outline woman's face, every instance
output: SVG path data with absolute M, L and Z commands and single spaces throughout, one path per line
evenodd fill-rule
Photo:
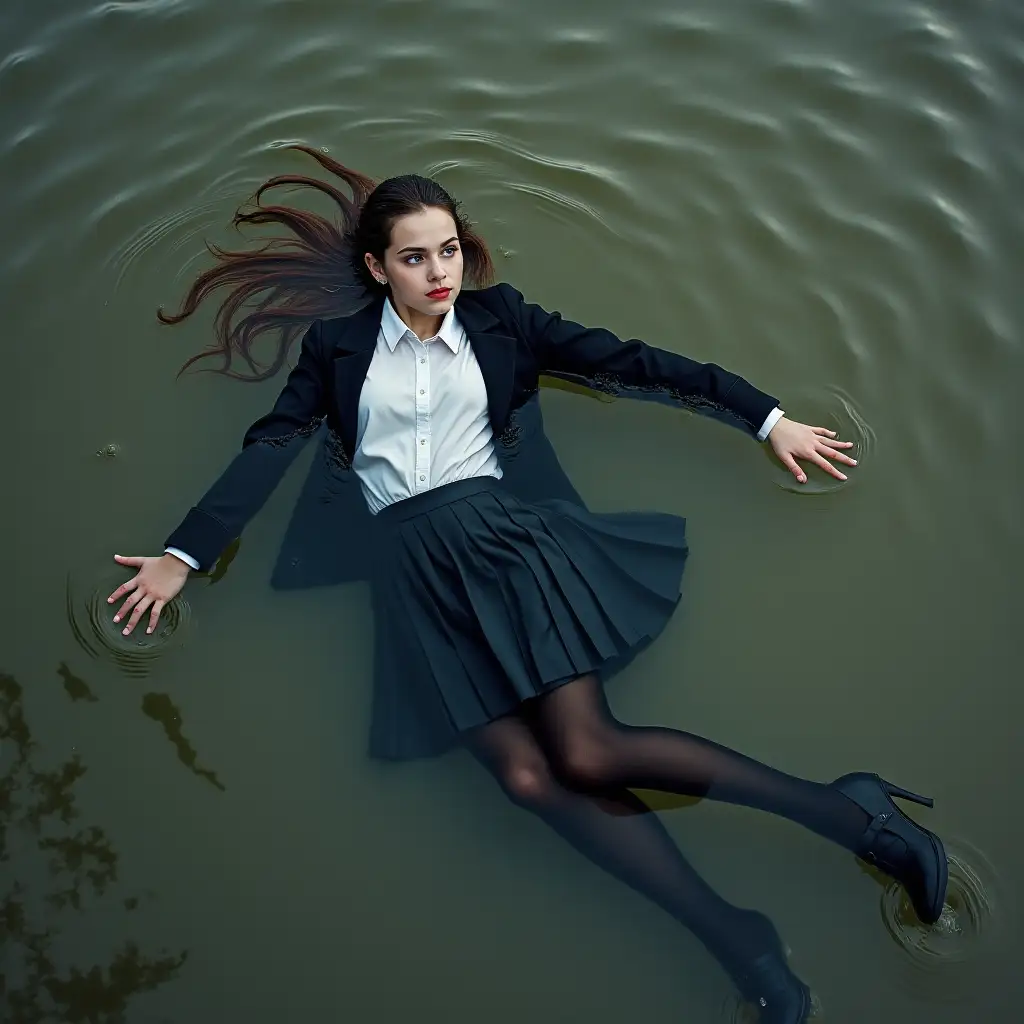
M 378 279 L 384 278 L 390 287 L 393 301 L 400 310 L 403 306 L 430 316 L 444 316 L 452 306 L 461 289 L 463 274 L 463 256 L 454 220 L 448 212 L 439 208 L 431 207 L 399 218 L 393 225 L 390 245 L 385 252 L 383 266 L 368 253 L 365 258 L 368 267 Z

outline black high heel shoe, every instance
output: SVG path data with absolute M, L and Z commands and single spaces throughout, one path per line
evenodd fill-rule
M 759 1024 L 806 1024 L 812 1009 L 810 989 L 794 975 L 783 958 L 774 953 L 766 953 L 750 963 L 736 979 L 739 988 L 745 999 L 759 1008 Z
M 871 773 L 851 773 L 836 780 L 831 785 L 867 813 L 872 819 L 853 852 L 867 862 L 880 868 L 903 885 L 920 920 L 927 924 L 935 923 L 942 913 L 948 880 L 948 864 L 943 844 L 938 837 L 906 816 L 892 800 L 895 796 L 931 808 L 935 801 L 896 786 Z
M 751 924 L 763 933 L 763 943 L 767 951 L 748 962 L 730 967 L 729 972 L 744 999 L 759 1009 L 759 1024 L 806 1024 L 812 1009 L 811 990 L 789 969 L 785 948 L 770 920 L 762 914 L 750 912 L 757 920 Z

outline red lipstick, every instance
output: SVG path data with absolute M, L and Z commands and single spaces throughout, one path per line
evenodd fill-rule
M 427 294 L 427 297 L 436 300 L 444 300 L 449 296 L 452 290 L 451 288 L 439 288 Z

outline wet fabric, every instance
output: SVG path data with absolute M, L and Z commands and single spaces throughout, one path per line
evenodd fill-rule
M 687 551 L 683 518 L 655 512 L 592 513 L 572 502 L 557 499 L 525 502 L 488 477 L 448 484 L 389 506 L 378 516 L 377 561 L 372 577 L 376 637 L 370 754 L 395 760 L 437 754 L 454 745 L 465 732 L 514 711 L 520 704 L 581 675 L 597 671 L 606 679 L 662 631 L 677 606 Z

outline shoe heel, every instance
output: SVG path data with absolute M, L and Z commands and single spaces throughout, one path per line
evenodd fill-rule
M 881 779 L 884 788 L 889 795 L 910 801 L 929 808 L 934 808 L 934 799 L 922 796 Z

